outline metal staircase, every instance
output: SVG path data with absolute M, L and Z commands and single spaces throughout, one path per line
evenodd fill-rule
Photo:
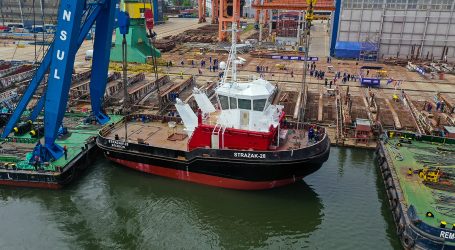
M 373 37 L 369 35 L 361 45 L 361 47 L 359 59 L 361 61 L 377 61 L 379 58 L 379 38 L 380 34 L 378 33 L 374 33 Z

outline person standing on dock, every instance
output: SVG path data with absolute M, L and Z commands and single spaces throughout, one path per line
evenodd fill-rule
M 329 79 L 325 78 L 325 86 L 329 85 L 328 84 L 328 80 Z
M 63 148 L 65 160 L 67 160 L 67 147 L 65 144 Z
M 35 155 L 34 159 L 35 163 L 34 161 L 35 165 L 34 163 L 35 171 L 37 171 L 39 167 L 39 165 L 40 159 L 38 155 Z

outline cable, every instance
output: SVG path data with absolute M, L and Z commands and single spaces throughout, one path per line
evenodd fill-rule
M 42 49 L 43 53 L 42 55 L 41 62 L 44 58 L 44 54 L 45 38 L 45 21 L 44 10 L 45 6 L 44 5 L 44 1 L 42 0 L 40 0 L 41 9 L 42 23 L 43 30 L 42 35 Z M 47 34 L 47 29 L 46 32 Z
M 35 64 L 37 60 L 37 41 L 36 30 L 37 32 L 36 25 L 36 21 L 35 4 L 35 0 L 32 1 L 33 20 L 33 25 L 32 29 L 34 38 L 34 51 L 35 55 L 34 62 Z

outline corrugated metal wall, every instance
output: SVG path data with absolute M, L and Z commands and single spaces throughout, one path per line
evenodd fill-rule
M 42 23 L 42 13 L 44 13 L 44 18 L 47 23 L 54 23 L 57 13 L 60 0 L 0 0 L 0 6 L 1 10 L 0 15 L 0 20 L 6 22 L 19 23 L 26 22 L 30 22 L 34 20 L 33 13 L 33 3 L 34 1 L 35 15 L 35 21 L 38 24 Z
M 438 59 L 442 57 L 444 46 L 448 47 L 447 59 L 455 62 L 455 18 L 454 13 L 455 1 L 451 0 L 341 0 L 342 2 L 339 28 L 337 41 L 366 41 L 368 40 L 378 42 L 380 50 L 379 57 L 397 56 L 404 58 L 410 55 L 412 46 L 419 47 L 419 57 L 424 58 L 428 57 Z

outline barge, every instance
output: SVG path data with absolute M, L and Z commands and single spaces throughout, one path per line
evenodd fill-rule
M 14 135 L 13 133 L 5 139 L 1 139 L 0 146 L 2 153 L 0 157 L 0 185 L 38 188 L 53 189 L 60 189 L 74 180 L 99 156 L 99 149 L 96 145 L 95 139 L 101 127 L 100 125 L 94 125 L 85 123 L 84 121 L 87 114 L 79 114 L 67 114 L 63 123 L 68 124 L 68 132 L 57 140 L 59 144 L 66 147 L 67 151 L 67 156 L 51 162 L 39 163 L 32 158 L 32 152 L 36 145 L 40 140 L 40 136 L 33 135 L 33 131 L 27 131 L 21 135 Z M 120 120 L 121 117 L 113 115 L 111 118 L 113 122 Z
M 379 143 L 376 152 L 378 166 L 383 178 L 390 206 L 397 229 L 397 233 L 405 249 L 455 249 L 455 140 L 446 138 L 394 131 L 388 131 Z

